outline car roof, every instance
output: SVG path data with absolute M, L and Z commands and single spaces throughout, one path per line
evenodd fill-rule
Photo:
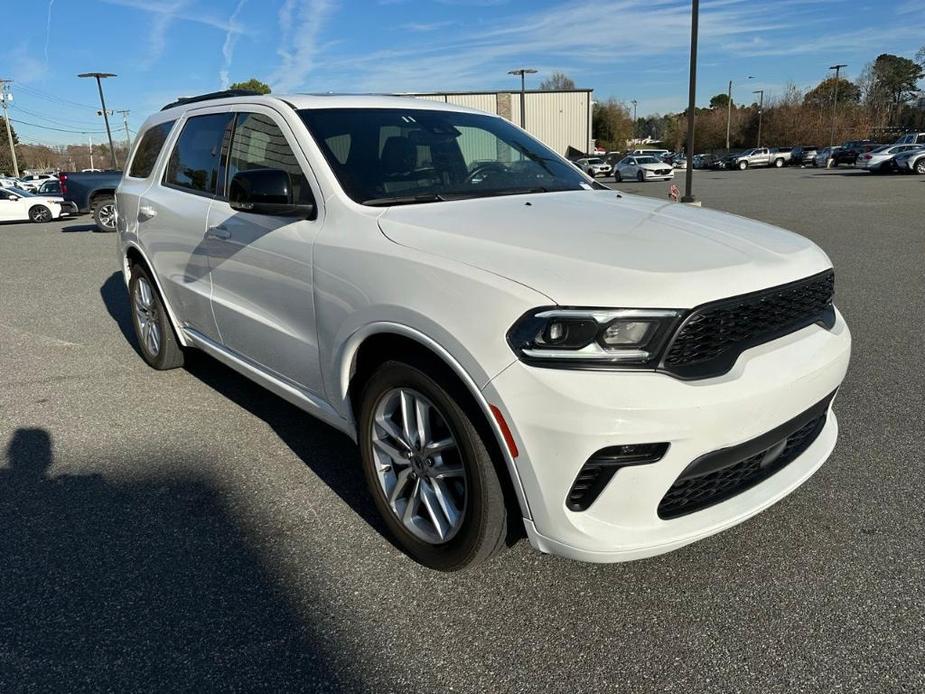
M 297 110 L 306 109 L 354 108 L 362 109 L 385 108 L 429 110 L 453 112 L 462 112 L 485 115 L 486 112 L 462 106 L 424 98 L 417 98 L 412 95 L 340 94 L 273 94 L 201 99 L 193 97 L 188 101 L 180 100 L 160 111 L 158 120 L 168 120 L 192 109 L 239 104 L 261 104 L 279 107 L 281 104 Z

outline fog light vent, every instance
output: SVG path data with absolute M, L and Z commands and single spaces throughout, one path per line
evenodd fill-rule
M 621 467 L 649 464 L 656 462 L 662 458 L 668 449 L 669 443 L 649 443 L 647 444 L 631 444 L 607 447 L 598 451 L 588 459 L 579 472 L 567 496 L 566 505 L 569 510 L 579 512 L 588 509 Z

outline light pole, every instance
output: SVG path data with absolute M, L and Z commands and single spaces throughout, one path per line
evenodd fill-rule
M 93 72 L 91 73 L 82 73 L 77 76 L 81 78 L 95 78 L 98 86 L 99 95 L 109 141 L 111 162 L 113 169 L 118 169 L 118 164 L 116 158 L 108 117 L 108 112 L 106 106 L 101 84 L 101 80 L 110 77 L 116 77 L 117 75 L 110 73 Z
M 759 117 L 757 139 L 756 147 L 760 147 L 761 137 L 761 131 L 763 111 L 763 100 L 764 90 L 759 90 L 753 91 L 753 94 L 759 94 Z
M 633 124 L 632 133 L 633 145 L 635 148 L 636 142 L 637 120 L 637 100 L 633 99 L 631 102 L 633 106 Z
M 520 127 L 525 130 L 525 74 L 536 74 L 538 70 L 531 68 L 519 68 L 508 72 L 509 75 L 519 75 L 521 79 L 520 108 Z
M 732 98 L 732 94 L 733 80 L 729 80 L 728 87 L 727 110 L 726 146 L 727 153 L 730 149 L 731 116 Z M 754 76 L 748 76 L 744 79 L 749 80 L 754 79 Z
M 834 144 L 836 124 L 837 104 L 840 69 L 848 66 L 845 64 L 837 64 L 829 67 L 830 70 L 835 69 L 835 79 L 833 101 L 833 106 L 832 123 L 830 139 L 830 149 Z
M 695 201 L 692 191 L 695 123 L 696 78 L 699 11 L 699 0 L 692 0 L 691 37 L 689 88 L 688 123 L 685 193 L 681 201 L 687 203 L 691 203 Z
M 10 94 L 8 85 L 11 83 L 11 80 L 0 80 L 0 103 L 3 109 L 8 141 L 13 164 L 15 177 L 19 178 L 19 172 L 17 156 L 13 141 L 12 133 L 8 110 L 8 101 L 12 101 L 12 94 Z

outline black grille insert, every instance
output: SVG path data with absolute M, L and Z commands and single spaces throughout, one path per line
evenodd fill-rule
M 676 333 L 665 354 L 661 368 L 679 377 L 691 379 L 721 375 L 731 369 L 738 357 L 744 350 L 778 338 L 814 323 L 820 323 L 831 329 L 835 316 L 832 302 L 834 293 L 834 272 L 829 270 L 803 280 L 773 288 L 703 305 L 691 312 Z
M 658 516 L 663 519 L 670 519 L 693 513 L 726 500 L 762 482 L 781 470 L 798 457 L 815 441 L 824 426 L 833 394 L 792 420 L 760 437 L 734 447 L 719 450 L 700 457 L 683 472 L 664 496 L 658 507 Z
M 655 463 L 662 458 L 669 447 L 669 443 L 655 443 L 614 446 L 602 449 L 590 457 L 579 472 L 567 496 L 566 505 L 569 510 L 578 512 L 586 510 L 597 498 L 619 469 L 623 467 Z

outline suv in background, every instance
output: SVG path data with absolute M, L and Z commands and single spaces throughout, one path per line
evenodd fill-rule
M 598 157 L 578 159 L 575 165 L 585 173 L 593 178 L 599 176 L 605 176 L 610 174 L 612 169 L 611 165 Z
M 315 95 L 229 96 L 219 93 L 175 101 L 143 123 L 116 194 L 120 256 L 140 355 L 155 370 L 180 367 L 188 350 L 200 349 L 356 440 L 367 486 L 388 530 L 411 557 L 438 570 L 457 570 L 485 560 L 523 531 L 538 550 L 589 561 L 623 561 L 660 554 L 729 528 L 777 502 L 811 477 L 835 447 L 838 427 L 831 403 L 848 367 L 851 334 L 833 303 L 834 273 L 827 254 L 802 236 L 726 213 L 616 192 L 586 179 L 572 164 L 502 117 L 445 103 L 400 97 Z

